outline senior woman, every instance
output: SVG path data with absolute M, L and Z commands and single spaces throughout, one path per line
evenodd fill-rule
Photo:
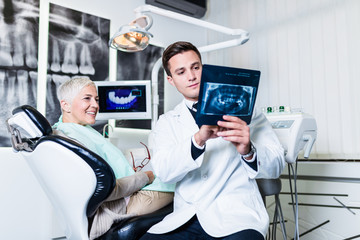
M 59 131 L 69 137 L 80 143 L 103 158 L 112 168 L 115 174 L 117 181 L 115 189 L 102 206 L 98 209 L 93 221 L 90 232 L 90 239 L 94 239 L 106 232 L 111 226 L 114 221 L 126 218 L 135 215 L 150 213 L 170 203 L 173 199 L 174 185 L 166 184 L 162 183 L 157 177 L 154 181 L 154 176 L 151 171 L 141 172 L 135 172 L 120 150 L 89 125 L 95 124 L 95 118 L 99 108 L 97 91 L 94 83 L 89 78 L 73 78 L 63 83 L 58 90 L 58 98 L 60 102 L 62 114 L 57 122 L 53 127 L 55 131 Z

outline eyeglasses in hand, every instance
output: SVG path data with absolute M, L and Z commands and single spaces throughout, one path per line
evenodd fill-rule
M 141 170 L 143 168 L 150 162 L 151 158 L 150 153 L 148 148 L 144 143 L 140 142 L 140 144 L 141 144 L 146 148 L 147 154 L 148 156 L 144 158 L 141 162 L 139 166 L 135 166 L 135 162 L 134 157 L 132 153 L 131 151 L 130 153 L 132 158 L 133 166 L 134 171 L 137 172 Z

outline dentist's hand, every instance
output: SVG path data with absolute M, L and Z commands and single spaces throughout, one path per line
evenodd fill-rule
M 196 142 L 199 146 L 204 146 L 207 140 L 214 138 L 217 138 L 218 136 L 217 134 L 219 130 L 219 127 L 215 125 L 202 125 L 199 130 L 194 136 L 194 138 Z
M 250 129 L 246 123 L 242 120 L 240 118 L 233 116 L 224 115 L 223 118 L 226 121 L 218 121 L 218 125 L 220 130 L 217 133 L 218 136 L 223 138 L 225 140 L 232 142 L 235 146 L 237 150 L 240 154 L 244 155 L 249 153 L 251 149 L 250 134 Z

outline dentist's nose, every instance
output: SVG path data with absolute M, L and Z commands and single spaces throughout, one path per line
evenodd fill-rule
M 193 81 L 196 80 L 196 76 L 195 72 L 191 71 L 189 71 L 189 76 L 188 77 L 189 81 Z

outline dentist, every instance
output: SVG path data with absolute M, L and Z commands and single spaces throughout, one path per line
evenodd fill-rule
M 181 239 L 185 240 L 194 239 L 217 239 L 264 240 L 269 224 L 269 218 L 256 182 L 255 178 L 278 178 L 285 166 L 284 151 L 270 125 L 263 114 L 255 112 L 250 125 L 235 116 L 223 116 L 223 121 L 219 121 L 216 126 L 203 125 L 199 128 L 194 119 L 196 108 L 192 107 L 198 100 L 202 68 L 201 55 L 195 46 L 188 42 L 175 42 L 164 51 L 162 59 L 168 82 L 175 87 L 184 96 L 184 100 L 173 109 L 160 117 L 155 128 L 152 132 L 149 141 L 154 152 L 152 164 L 155 174 L 165 183 L 176 183 L 174 202 L 174 211 L 153 227 L 140 240 L 159 239 Z

